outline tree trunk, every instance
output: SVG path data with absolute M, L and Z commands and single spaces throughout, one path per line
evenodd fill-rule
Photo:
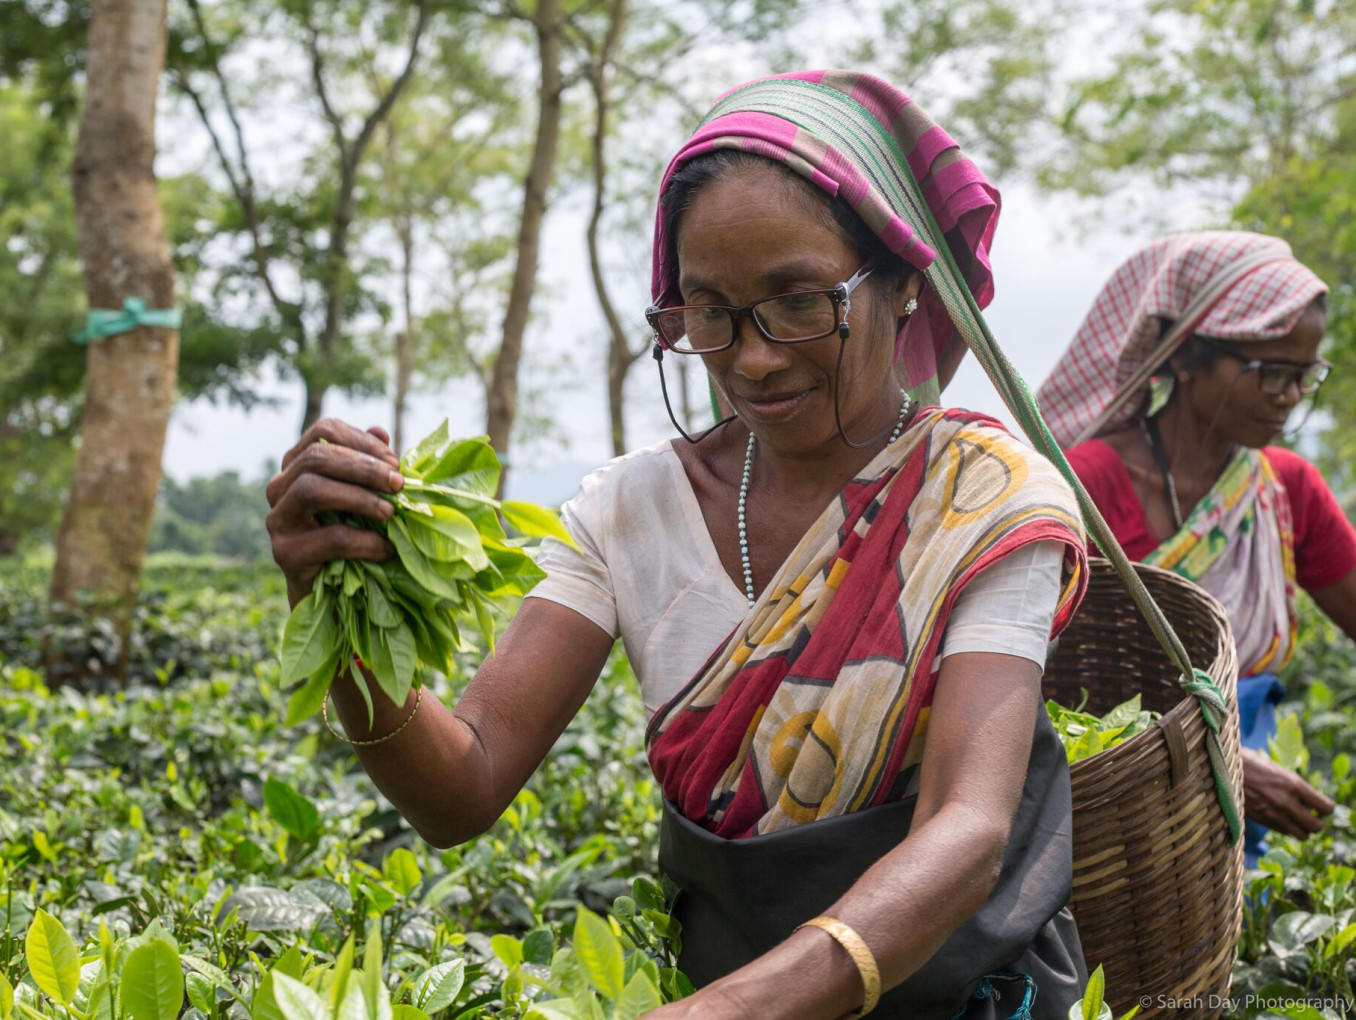
M 393 448 L 399 455 L 404 449 L 404 420 L 413 370 L 414 354 L 417 337 L 413 311 L 412 287 L 413 261 L 413 224 L 408 216 L 400 216 L 397 220 L 397 228 L 402 254 L 402 291 L 404 327 L 396 336 L 396 366 L 393 432 Z
M 524 199 L 517 244 L 517 259 L 503 325 L 502 340 L 496 357 L 487 402 L 487 431 L 493 448 L 506 460 L 516 411 L 518 376 L 524 337 L 537 274 L 540 237 L 559 141 L 563 86 L 561 63 L 562 49 L 562 24 L 560 0 L 539 0 L 534 20 L 540 59 L 539 117 L 530 169 L 524 185 Z M 500 478 L 501 495 L 507 474 L 507 468 Z
M 299 434 L 303 434 L 314 424 L 319 420 L 323 412 L 323 402 L 329 387 L 328 383 L 307 374 L 303 371 L 304 401 L 304 411 Z
M 144 326 L 110 337 L 89 341 L 81 441 L 59 534 L 50 592 L 51 610 L 77 606 L 81 591 L 94 596 L 80 611 L 111 617 L 120 643 L 110 673 L 119 678 L 126 668 L 126 639 L 137 597 L 161 470 L 162 452 L 171 411 L 178 363 L 178 330 Z M 156 96 L 165 56 L 167 0 L 96 0 L 92 7 L 87 56 L 86 99 L 73 163 L 73 191 L 80 250 L 89 307 L 120 310 L 125 298 L 141 298 L 152 310 L 175 307 L 174 274 L 154 177 Z M 55 646 L 48 646 L 49 682 L 89 686 L 92 680 L 85 658 Z
M 595 112 L 592 141 L 594 203 L 587 231 L 587 244 L 594 287 L 609 333 L 607 373 L 610 426 L 614 456 L 621 456 L 627 449 L 624 414 L 624 388 L 626 377 L 637 356 L 631 349 L 630 343 L 608 291 L 601 261 L 599 235 L 607 199 L 607 173 L 606 146 L 611 99 L 608 83 L 608 71 L 616 45 L 622 33 L 626 12 L 626 0 L 614 0 L 609 4 L 607 29 L 595 57 L 588 76 L 594 99 Z

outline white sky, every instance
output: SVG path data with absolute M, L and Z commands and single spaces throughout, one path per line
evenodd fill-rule
M 584 201 L 578 194 L 553 206 L 546 222 L 533 324 L 528 328 L 524 384 L 547 392 L 559 430 L 554 441 L 538 441 L 515 448 L 509 489 L 514 497 L 554 503 L 571 495 L 582 476 L 610 457 L 601 319 L 587 272 Z M 1025 184 L 999 181 L 1004 204 L 992 254 L 997 295 L 987 314 L 994 333 L 1012 361 L 1034 387 L 1045 377 L 1101 286 L 1117 265 L 1164 225 L 1129 231 L 1107 227 L 1073 232 L 1068 228 L 1077 210 L 1073 199 L 1043 197 Z M 295 439 L 301 415 L 301 383 L 264 378 L 258 390 L 281 401 L 278 407 L 246 411 L 201 400 L 180 405 L 172 420 L 164 461 L 166 473 L 178 478 L 236 470 L 246 477 L 258 476 L 267 462 L 278 460 Z M 413 396 L 407 412 L 407 444 L 429 431 L 446 416 L 454 434 L 477 434 L 483 430 L 483 397 L 476 382 L 451 383 L 439 393 Z M 826 0 L 796 35 L 806 67 L 830 66 L 864 25 L 844 15 L 852 5 Z M 628 439 L 632 449 L 674 434 L 662 407 L 654 364 L 647 356 L 635 365 L 628 383 Z M 946 404 L 996 413 L 1012 424 L 976 361 L 970 357 L 944 395 Z M 730 84 L 766 72 L 755 52 L 736 49 L 701 55 L 706 62 L 720 58 L 700 80 L 720 78 L 709 99 Z M 392 425 L 389 400 L 357 400 L 332 392 L 325 413 L 362 425 Z M 635 319 L 648 302 L 648 266 L 613 274 L 614 298 L 624 318 Z M 182 162 L 198 141 L 179 136 L 177 153 L 161 153 L 170 162 Z M 1199 225 L 1201 211 L 1187 207 L 1174 225 L 1178 230 Z M 577 351 L 569 359 L 550 348 L 554 344 Z M 600 338 L 596 346 L 584 343 L 591 329 Z M 283 124 L 266 125 L 275 135 Z
M 996 296 L 986 315 L 997 339 L 1033 387 L 1043 380 L 1075 330 L 1099 288 L 1115 267 L 1148 237 L 1109 230 L 1078 236 L 1060 236 L 1067 202 L 1042 197 L 1021 185 L 1007 187 L 993 252 Z M 279 407 L 245 411 L 200 400 L 179 405 L 172 421 L 164 461 L 166 472 L 179 479 L 234 469 L 249 477 L 259 475 L 266 461 L 279 459 L 294 440 L 301 415 L 301 384 L 265 379 L 259 389 L 282 399 Z M 517 497 L 555 502 L 570 495 L 582 476 L 611 456 L 600 343 L 597 368 L 576 362 L 573 366 L 574 388 L 560 388 L 552 399 L 566 449 L 540 441 L 518 451 L 511 483 Z M 541 254 L 545 319 L 529 331 L 527 342 L 539 372 L 551 359 L 550 345 L 578 329 L 558 325 L 601 321 L 584 268 L 586 262 L 581 215 L 570 209 L 550 219 Z M 461 381 L 434 395 L 416 395 L 407 413 L 407 436 L 417 439 L 447 416 L 454 434 L 475 434 L 483 429 L 483 400 L 475 383 Z M 628 393 L 629 442 L 635 448 L 674 434 L 663 409 L 653 362 L 644 357 L 633 370 Z M 976 360 L 969 356 L 943 398 L 950 405 L 989 411 L 1012 423 Z M 335 393 L 327 400 L 326 413 L 358 424 L 392 426 L 389 400 L 355 400 Z M 649 296 L 642 292 L 615 296 L 637 311 Z

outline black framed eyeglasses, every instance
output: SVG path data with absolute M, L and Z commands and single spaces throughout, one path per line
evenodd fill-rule
M 659 341 L 666 349 L 685 354 L 712 354 L 732 347 L 737 337 L 739 320 L 748 314 L 762 336 L 773 343 L 792 344 L 818 340 L 838 332 L 847 339 L 846 320 L 850 310 L 850 295 L 873 270 L 867 262 L 850 279 L 831 288 L 776 294 L 739 307 L 712 304 L 686 305 L 664 308 L 653 304 L 645 314 Z
M 1315 394 L 1330 374 L 1331 364 L 1321 359 L 1307 365 L 1299 365 L 1285 361 L 1268 361 L 1249 358 L 1226 342 L 1206 337 L 1198 337 L 1209 347 L 1242 362 L 1244 372 L 1257 372 L 1259 387 L 1266 394 L 1276 396 L 1284 394 L 1292 384 L 1298 384 L 1300 395 L 1305 396 Z

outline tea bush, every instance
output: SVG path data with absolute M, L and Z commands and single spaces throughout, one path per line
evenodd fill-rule
M 664 894 L 651 876 L 659 801 L 642 752 L 643 715 L 634 679 L 623 659 L 614 660 L 587 706 L 504 817 L 479 840 L 440 853 L 420 841 L 378 794 L 347 747 L 313 724 L 286 729 L 275 647 L 287 606 L 275 571 L 180 559 L 153 563 L 131 641 L 134 682 L 123 691 L 83 694 L 46 688 L 36 667 L 41 636 L 42 570 L 11 566 L 0 577 L 0 962 L 0 1016 L 173 1017 L 127 1001 L 126 973 L 175 957 L 187 974 L 187 997 L 198 1014 L 312 1020 L 296 1003 L 278 1013 L 275 972 L 301 983 L 289 993 L 309 1009 L 308 990 L 344 1003 L 346 965 L 363 971 L 363 1007 L 386 1020 L 391 1003 L 440 1016 L 523 1016 L 537 997 L 570 1000 L 545 1009 L 587 1011 L 592 997 L 622 1017 L 628 1003 L 682 988 L 671 964 L 677 933 L 664 912 Z M 431 676 L 431 692 L 451 699 L 469 675 L 469 661 L 455 677 Z M 603 955 L 564 948 L 583 931 Z M 620 896 L 620 915 L 603 921 Z
M 643 755 L 643 713 L 634 678 L 620 655 L 523 793 L 487 834 L 461 847 L 437 852 L 419 840 L 372 786 L 349 749 L 312 722 L 287 729 L 275 649 L 287 605 L 276 570 L 179 556 L 153 558 L 128 649 L 133 681 L 124 691 L 48 691 L 38 670 L 42 640 L 80 640 L 102 664 L 117 653 L 101 636 L 54 630 L 44 619 L 45 564 L 0 564 L 0 1020 L 169 1020 L 186 1001 L 186 1020 L 442 1020 L 453 1017 L 625 1017 L 686 989 L 672 965 L 680 936 L 653 873 L 660 800 Z M 1356 650 L 1306 606 L 1302 649 L 1287 674 L 1286 734 L 1277 748 L 1341 803 L 1322 834 L 1304 842 L 1279 838 L 1250 883 L 1230 1016 L 1343 1017 L 1356 970 L 1356 836 L 1349 809 L 1356 787 L 1349 757 L 1356 737 Z M 475 666 L 471 655 L 449 676 L 431 675 L 430 693 L 452 700 Z
M 1247 873 L 1244 924 L 1232 993 L 1233 1017 L 1338 1018 L 1356 1014 L 1356 834 L 1350 809 L 1356 798 L 1356 781 L 1350 756 L 1356 749 L 1356 648 L 1305 598 L 1301 605 L 1300 647 L 1282 679 L 1288 689 L 1274 751 L 1281 762 L 1301 772 L 1317 787 L 1334 798 L 1338 805 L 1322 832 L 1304 841 L 1272 835 L 1258 869 Z M 1285 1009 L 1267 1008 L 1267 1004 L 1290 1003 Z

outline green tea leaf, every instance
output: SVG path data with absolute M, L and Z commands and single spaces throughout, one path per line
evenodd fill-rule
M 332 1011 L 339 1012 L 345 996 L 351 991 L 354 983 L 350 980 L 352 975 L 355 956 L 354 937 L 350 932 L 335 960 L 332 979 L 329 988 L 329 1005 Z M 360 990 L 358 996 L 360 1006 L 363 1001 Z
M 581 906 L 578 911 L 573 933 L 573 947 L 586 977 L 590 984 L 606 997 L 615 1001 L 623 990 L 624 965 L 622 947 L 607 922 L 596 914 Z
M 379 922 L 374 921 L 369 929 L 363 959 L 363 988 L 369 1009 L 369 1016 L 376 1020 L 383 1020 L 390 1015 L 389 994 L 382 980 L 382 968 L 383 950 Z
M 402 564 L 416 583 L 442 598 L 447 598 L 459 603 L 461 597 L 452 577 L 436 568 L 416 545 L 410 535 L 408 523 L 397 517 L 392 519 L 388 537 L 396 548 Z
M 408 1004 L 399 1004 L 392 1007 L 392 1020 L 430 1020 L 429 1015 L 417 1008 Z
M 419 884 L 422 879 L 422 875 L 414 854 L 408 849 L 402 847 L 395 850 L 388 856 L 383 864 L 382 873 L 401 896 L 408 896 Z
M 422 474 L 422 480 L 426 483 L 441 483 L 486 496 L 494 496 L 498 486 L 501 470 L 497 456 L 488 442 L 488 437 L 475 437 L 448 443 L 445 448 L 438 452 L 435 459 Z
M 332 614 L 332 601 L 324 589 L 314 590 L 300 601 L 289 616 L 284 628 L 282 648 L 282 686 L 287 687 L 308 678 L 333 658 L 333 651 L 339 636 Z
M 521 964 L 523 960 L 523 949 L 521 941 L 511 936 L 503 934 L 497 934 L 492 936 L 490 940 L 491 948 L 497 958 L 507 966 L 511 967 Z
M 263 796 L 268 812 L 289 834 L 298 839 L 306 839 L 317 829 L 319 814 L 314 804 L 283 781 L 270 777 L 264 783 Z
M 8 1020 L 13 1010 L 14 1002 L 14 991 L 13 987 L 2 971 L 0 973 L 0 1020 Z
M 124 1010 L 133 1020 L 175 1020 L 181 1010 L 185 995 L 184 977 L 177 952 L 173 946 L 162 939 L 156 938 L 131 951 L 123 966 L 120 987 L 121 1002 Z
M 332 650 L 332 657 L 303 684 L 295 689 L 290 697 L 285 718 L 285 725 L 294 725 L 319 712 L 341 664 L 347 661 L 353 653 L 347 640 L 341 637 Z
M 574 1002 L 568 999 L 558 999 L 545 1002 L 533 1003 L 524 1015 L 524 1020 L 583 1020 L 582 1016 Z
M 1271 925 L 1270 940 L 1274 948 L 1284 951 L 1295 952 L 1324 935 L 1336 925 L 1336 919 L 1329 915 L 1296 910 L 1281 916 Z
M 1100 963 L 1089 977 L 1082 1000 L 1082 1010 L 1083 1020 L 1099 1020 L 1101 1014 L 1105 992 L 1105 976 Z
M 468 577 L 489 566 L 489 559 L 483 547 L 481 534 L 473 522 L 458 510 L 449 507 L 435 506 L 431 516 L 414 516 L 403 519 L 408 534 L 418 549 L 428 558 L 439 563 L 445 572 L 452 572 L 453 576 Z
M 190 973 L 185 976 L 185 985 L 189 1002 L 200 1011 L 210 1016 L 216 999 L 216 987 L 211 980 L 198 973 Z
M 25 955 L 30 974 L 40 990 L 62 1005 L 70 1005 L 78 988 L 80 977 L 79 954 L 71 936 L 57 919 L 38 907 L 25 939 Z
M 663 1001 L 659 991 L 648 974 L 642 970 L 636 972 L 623 989 L 616 1002 L 613 1014 L 613 1020 L 632 1020 L 663 1005 Z
M 1140 694 L 1136 694 L 1131 699 L 1118 705 L 1101 718 L 1099 727 L 1102 731 L 1121 730 L 1135 722 L 1141 710 Z
M 273 994 L 280 1012 L 285 1020 L 330 1020 L 330 1015 L 325 1003 L 319 995 L 300 981 L 275 971 L 270 974 L 273 984 Z
M 449 441 L 449 431 L 448 422 L 445 418 L 440 425 L 401 457 L 400 464 L 402 473 L 409 473 L 421 478 L 424 470 L 430 465 L 437 454 Z
M 375 626 L 385 629 L 399 626 L 404 622 L 397 608 L 386 595 L 380 584 L 373 584 L 365 588 L 369 618 Z
M 1309 761 L 1309 753 L 1304 741 L 1303 731 L 1298 719 L 1293 715 L 1283 715 L 1278 720 L 1276 734 L 1268 739 L 1268 749 L 1271 756 L 1278 764 L 1292 771 L 1303 772 L 1307 769 Z
M 500 512 L 508 523 L 521 534 L 532 537 L 550 537 L 555 538 L 574 548 L 578 548 L 575 542 L 556 514 L 542 507 L 533 504 L 510 501 L 503 501 L 500 507 Z
M 419 1008 L 429 1014 L 437 1013 L 452 1003 L 456 998 L 464 983 L 465 977 L 465 964 L 463 960 L 457 959 L 436 965 L 423 972 L 414 983 L 412 993 L 414 1004 Z

